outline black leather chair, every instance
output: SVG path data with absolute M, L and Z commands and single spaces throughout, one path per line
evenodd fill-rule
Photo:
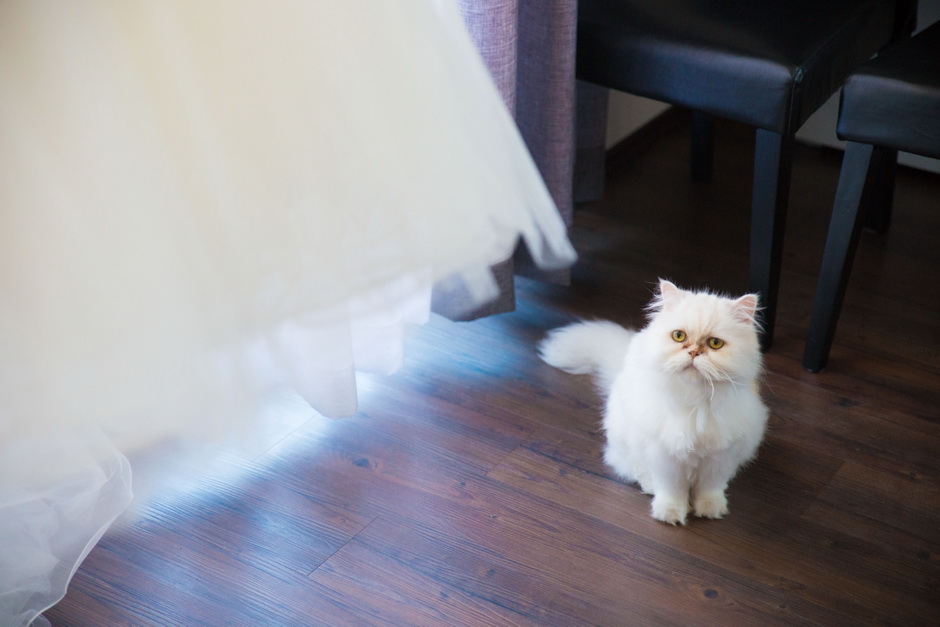
M 911 33 L 917 0 L 613 0 L 579 0 L 577 59 L 577 78 L 603 86 L 697 110 L 693 154 L 708 155 L 709 131 L 703 113 L 750 124 L 757 128 L 752 206 L 749 289 L 761 295 L 764 348 L 772 343 L 791 167 L 793 136 L 806 119 L 841 86 L 844 79 L 854 68 L 894 40 Z M 701 160 L 692 173 L 707 177 L 710 167 Z
M 933 25 L 863 66 L 849 76 L 843 89 L 837 133 L 847 143 L 815 299 L 803 361 L 804 366 L 814 372 L 820 371 L 827 362 L 862 226 L 866 181 L 871 182 L 871 164 L 879 153 L 896 153 L 897 149 L 940 159 L 940 23 Z

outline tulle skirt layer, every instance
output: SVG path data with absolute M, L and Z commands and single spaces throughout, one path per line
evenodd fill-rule
M 270 387 L 288 384 L 324 413 L 338 416 L 355 410 L 355 369 L 391 371 L 401 359 L 401 325 L 424 320 L 432 282 L 457 274 L 481 302 L 496 288 L 485 268 L 508 257 L 521 236 L 539 264 L 559 268 L 574 260 L 563 224 L 450 0 L 311 2 L 307 0 L 95 1 L 34 0 L 0 4 L 0 416 L 0 471 L 16 476 L 11 450 L 33 450 L 37 480 L 0 503 L 0 520 L 9 521 L 4 506 L 39 494 L 42 477 L 53 490 L 80 476 L 89 509 L 102 500 L 93 494 L 126 485 L 123 457 L 92 439 L 82 454 L 55 456 L 65 434 L 99 427 L 121 451 L 171 435 L 237 430 Z M 58 514 L 48 509 L 20 529 L 45 529 Z M 8 550 L 0 558 L 0 593 L 9 587 Z M 71 545 L 89 545 L 89 526 L 78 525 Z M 48 533 L 36 531 L 35 544 L 48 544 Z M 112 507 L 96 520 L 106 527 Z

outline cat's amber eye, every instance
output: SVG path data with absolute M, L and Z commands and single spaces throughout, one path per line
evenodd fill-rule
M 707 343 L 710 348 L 716 350 L 721 349 L 724 345 L 724 341 L 715 337 L 713 337 L 708 339 Z
M 676 330 L 672 332 L 672 339 L 677 342 L 683 342 L 687 339 L 687 334 L 681 330 Z

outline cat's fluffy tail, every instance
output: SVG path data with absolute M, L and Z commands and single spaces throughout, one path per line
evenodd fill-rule
M 576 323 L 553 330 L 538 346 L 539 356 L 548 364 L 572 374 L 594 374 L 602 391 L 607 392 L 622 368 L 627 348 L 635 332 L 609 321 L 589 321 Z

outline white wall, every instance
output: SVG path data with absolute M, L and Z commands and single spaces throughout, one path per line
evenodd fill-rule
M 607 138 L 606 145 L 610 148 L 671 106 L 665 103 L 635 96 L 613 90 L 611 90 L 609 100 Z

